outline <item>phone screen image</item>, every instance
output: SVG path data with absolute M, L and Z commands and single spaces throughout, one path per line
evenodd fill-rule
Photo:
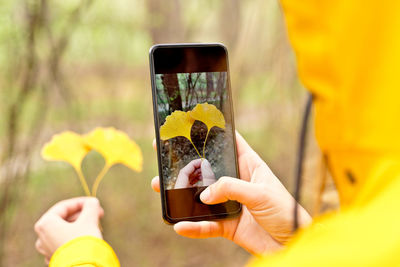
M 227 80 L 227 72 L 202 72 L 196 73 L 156 74 L 157 97 L 160 135 L 161 142 L 162 166 L 164 188 L 168 190 L 203 186 L 207 186 L 213 183 L 222 176 L 229 176 L 234 177 L 236 173 L 234 147 L 232 135 L 233 132 L 231 118 L 230 104 L 226 90 Z
M 231 201 L 216 205 L 205 205 L 199 200 L 199 195 L 205 188 L 218 180 L 222 176 L 238 177 L 232 108 L 227 66 L 218 65 L 218 61 L 214 62 L 217 66 L 215 69 L 211 61 L 204 65 L 205 53 L 213 55 L 212 50 L 204 51 L 201 58 L 195 49 L 182 54 L 182 49 L 177 50 L 180 61 L 190 61 L 189 67 L 185 64 L 173 64 L 167 68 L 157 68 L 153 78 L 153 90 L 155 101 L 156 130 L 158 134 L 159 164 L 164 202 L 164 216 L 172 221 L 184 219 L 195 220 L 209 216 L 214 217 L 224 217 L 241 209 L 237 202 Z M 157 56 L 153 62 L 157 67 Z M 220 55 L 225 58 L 226 54 Z

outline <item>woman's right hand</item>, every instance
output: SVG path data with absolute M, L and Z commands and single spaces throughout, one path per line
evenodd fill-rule
M 241 180 L 230 177 L 222 177 L 216 182 L 203 191 L 200 197 L 203 202 L 207 204 L 215 204 L 224 202 L 228 200 L 235 200 L 243 204 L 243 210 L 239 217 L 220 221 L 180 222 L 174 225 L 174 230 L 180 235 L 192 238 L 224 237 L 234 242 L 254 254 L 260 254 L 277 250 L 291 238 L 293 226 L 293 198 L 290 194 L 268 167 L 267 165 L 237 132 L 236 136 L 239 167 Z M 304 226 L 310 223 L 312 219 L 308 213 L 300 206 L 299 209 L 299 220 L 300 226 Z M 158 193 L 160 189 L 159 184 L 159 178 L 155 177 L 152 182 L 152 188 Z

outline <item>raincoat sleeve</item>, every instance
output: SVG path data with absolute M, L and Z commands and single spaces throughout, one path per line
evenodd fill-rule
M 75 266 L 84 267 L 119 267 L 120 265 L 119 261 L 116 255 L 111 247 L 103 240 L 95 237 L 89 236 L 82 236 L 84 237 L 79 237 L 72 240 L 59 247 L 53 255 L 49 264 L 50 267 L 71 267 Z
M 375 179 L 392 181 L 383 189 L 377 190 L 378 195 L 363 203 L 357 203 L 348 209 L 326 215 L 318 219 L 308 228 L 300 231 L 285 250 L 273 255 L 253 259 L 248 265 L 252 267 L 266 266 L 270 267 L 285 266 L 400 266 L 400 214 L 399 210 L 400 200 L 400 164 L 395 164 L 386 169 Z

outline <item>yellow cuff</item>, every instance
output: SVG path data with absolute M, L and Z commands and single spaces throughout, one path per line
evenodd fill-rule
M 85 266 L 108 267 L 120 267 L 120 264 L 116 255 L 112 248 L 103 240 L 99 238 L 91 236 L 82 236 L 69 241 L 61 246 L 56 251 L 53 255 L 49 264 L 49 267 L 69 267 L 78 266 L 80 267 Z

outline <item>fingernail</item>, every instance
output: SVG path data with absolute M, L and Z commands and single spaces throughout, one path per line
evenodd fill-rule
M 201 201 L 205 203 L 206 202 L 210 199 L 210 189 L 208 186 L 200 195 L 200 197 Z

